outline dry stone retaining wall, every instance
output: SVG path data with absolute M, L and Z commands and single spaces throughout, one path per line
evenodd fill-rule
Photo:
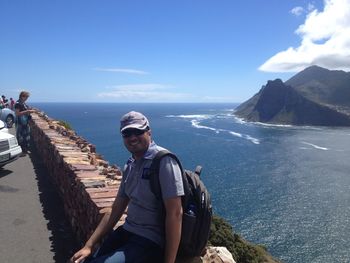
M 44 163 L 52 180 L 56 186 L 62 199 L 63 199 L 65 212 L 71 224 L 79 242 L 84 243 L 89 237 L 97 225 L 104 213 L 108 212 L 114 200 L 121 178 L 121 172 L 117 167 L 111 166 L 96 153 L 95 146 L 80 137 L 73 131 L 65 129 L 58 121 L 53 120 L 42 114 L 33 114 L 32 117 L 31 129 L 32 139 L 38 152 Z M 118 224 L 123 223 L 125 216 L 124 215 Z

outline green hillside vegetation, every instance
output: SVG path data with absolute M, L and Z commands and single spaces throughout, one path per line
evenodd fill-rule
M 59 119 L 58 124 L 61 125 L 68 130 L 73 130 L 72 126 L 66 121 L 62 120 L 60 120 Z
M 224 219 L 214 215 L 211 227 L 210 235 L 209 240 L 209 244 L 213 246 L 224 246 L 232 253 L 233 257 L 237 263 L 275 263 L 280 262 L 275 259 L 269 254 L 264 246 L 260 245 L 255 245 L 243 239 L 241 236 L 234 232 L 232 226 L 226 221 Z

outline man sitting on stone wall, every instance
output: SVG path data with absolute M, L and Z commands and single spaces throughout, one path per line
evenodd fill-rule
M 105 214 L 97 228 L 81 250 L 75 253 L 70 262 L 109 263 L 119 263 L 128 262 L 137 263 L 160 262 L 173 263 L 175 260 L 181 236 L 182 213 L 181 198 L 184 193 L 181 171 L 176 161 L 169 157 L 162 158 L 160 165 L 160 182 L 163 201 L 166 213 L 165 220 L 159 202 L 151 190 L 149 180 L 149 168 L 156 153 L 164 148 L 157 146 L 151 137 L 151 132 L 149 122 L 143 114 L 133 111 L 126 114 L 121 118 L 120 129 L 125 146 L 132 155 L 125 166 L 122 181 L 110 213 Z M 128 206 L 128 211 L 124 225 L 119 227 L 114 231 L 112 230 Z M 97 247 L 101 240 L 107 236 L 96 254 Z

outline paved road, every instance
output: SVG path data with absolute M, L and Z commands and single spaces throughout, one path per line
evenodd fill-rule
M 69 257 L 77 247 L 67 220 L 64 218 L 63 205 L 52 184 L 47 176 L 47 172 L 42 163 L 37 156 L 34 149 L 32 153 L 0 168 L 0 262 L 3 263 L 35 263 L 66 262 Z M 11 129 L 11 133 L 15 132 Z

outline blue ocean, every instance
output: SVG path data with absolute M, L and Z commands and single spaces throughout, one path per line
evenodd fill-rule
M 52 118 L 67 121 L 79 135 L 96 145 L 98 153 L 111 163 L 122 167 L 129 156 L 123 145 L 119 132 L 119 119 L 126 111 L 135 110 L 144 113 L 150 120 L 154 140 L 160 145 L 176 153 L 186 168 L 193 169 L 199 164 L 203 166 L 202 178 L 212 195 L 214 212 L 229 221 L 233 226 L 235 231 L 251 242 L 265 245 L 271 254 L 284 262 L 297 263 L 320 262 L 350 262 L 350 128 L 306 127 L 267 125 L 256 123 L 247 123 L 232 116 L 236 104 L 157 104 L 33 103 L 32 106 L 39 108 Z

